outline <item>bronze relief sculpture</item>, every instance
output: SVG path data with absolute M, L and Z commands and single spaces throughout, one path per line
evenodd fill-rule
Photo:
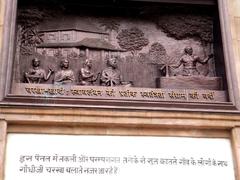
M 213 54 L 207 56 L 206 58 L 202 59 L 198 56 L 193 54 L 193 48 L 190 46 L 188 46 L 184 48 L 184 54 L 179 58 L 178 62 L 174 65 L 169 66 L 165 66 L 165 67 L 168 71 L 166 72 L 168 72 L 174 69 L 179 69 L 180 65 L 182 67 L 179 72 L 169 74 L 164 77 L 161 77 L 158 79 L 159 83 L 159 87 L 163 88 L 178 89 L 196 89 L 221 90 L 222 88 L 222 78 L 220 77 L 211 77 L 207 76 L 208 72 L 206 75 L 200 73 L 199 69 L 198 68 L 198 64 L 206 64 L 214 57 Z M 208 71 L 210 70 L 206 70 L 204 71 Z
M 98 78 L 100 74 L 99 72 L 96 76 L 92 71 L 92 60 L 90 59 L 86 59 L 84 65 L 81 69 L 79 75 L 79 85 L 93 85 L 93 82 L 97 81 Z
M 176 68 L 177 68 L 183 65 L 183 69 L 181 73 L 181 75 L 186 76 L 199 76 L 200 74 L 200 73 L 197 69 L 197 63 L 205 64 L 206 63 L 214 56 L 212 55 L 210 55 L 206 58 L 202 60 L 202 59 L 197 56 L 194 56 L 193 53 L 193 48 L 189 46 L 184 48 L 184 54 L 180 59 L 177 65 L 171 67 Z
M 35 22 L 36 17 L 31 14 L 31 6 L 19 6 L 24 11 L 19 11 L 18 19 L 19 25 L 19 29 L 18 33 L 20 41 L 16 51 L 15 76 L 13 83 L 22 86 L 30 84 L 37 84 L 45 89 L 59 87 L 64 88 L 72 88 L 67 92 L 73 92 L 80 95 L 85 88 L 92 88 L 92 92 L 99 92 L 96 94 L 101 94 L 104 89 L 116 91 L 117 92 L 123 88 L 129 91 L 125 94 L 122 90 L 120 99 L 126 97 L 132 97 L 137 94 L 141 95 L 141 98 L 150 97 L 155 97 L 152 93 L 156 91 L 164 91 L 201 90 L 226 91 L 226 87 L 224 68 L 222 62 L 215 50 L 218 46 L 214 41 L 213 19 L 213 15 L 211 11 L 207 11 L 204 7 L 198 8 L 191 6 L 184 9 L 175 5 L 164 5 L 161 7 L 136 8 L 133 12 L 130 7 L 124 7 L 127 11 L 122 12 L 122 8 L 112 7 L 101 7 L 89 8 L 92 6 L 78 6 L 82 11 L 77 10 L 71 5 L 66 2 L 66 9 L 60 10 L 56 16 L 39 16 Z M 12 88 L 13 93 L 21 94 L 22 90 Z M 50 10 L 50 12 L 41 12 L 48 15 L 54 12 Z M 83 91 L 88 99 L 90 93 Z M 189 8 L 198 11 L 189 13 Z M 163 97 L 162 92 L 158 92 L 158 97 Z M 25 32 L 31 35 L 29 41 Z M 26 21 L 26 17 L 30 17 L 31 21 Z M 137 90 L 130 93 L 131 88 Z M 106 12 L 109 15 L 103 15 L 102 12 Z M 28 66 L 32 60 L 32 67 Z M 58 64 L 60 64 L 60 69 L 58 70 Z M 158 101 L 156 97 L 152 99 Z M 115 97 L 113 96 L 106 97 L 110 98 Z M 44 71 L 48 68 L 48 72 Z M 148 95 L 147 88 L 150 93 Z M 24 48 L 27 49 L 27 54 Z
M 111 57 L 113 58 L 108 58 L 107 61 L 107 68 L 104 69 L 101 74 L 100 81 L 102 82 L 100 82 L 102 86 L 117 86 L 121 85 L 122 80 L 122 76 L 120 72 L 117 68 L 117 62 L 116 57 Z
M 54 74 L 54 71 L 50 68 L 49 67 L 48 74 L 46 74 L 46 71 L 44 69 L 40 68 L 40 60 L 38 58 L 34 58 L 33 60 L 32 58 L 32 68 L 30 68 L 27 72 L 26 71 L 24 75 L 26 79 L 27 83 L 31 83 L 38 84 L 42 82 L 43 81 L 47 81 L 50 77 L 53 72 Z
M 121 86 L 130 87 L 131 85 L 132 84 L 128 82 L 124 82 L 121 73 L 118 68 L 117 63 L 117 57 L 110 57 L 112 58 L 107 58 L 107 68 L 106 68 L 101 72 L 100 83 L 103 86 Z
M 59 85 L 66 85 L 73 84 L 75 80 L 74 72 L 70 69 L 69 68 L 69 61 L 66 59 L 62 59 L 60 63 L 60 67 L 61 69 L 55 73 L 54 82 L 54 84 Z

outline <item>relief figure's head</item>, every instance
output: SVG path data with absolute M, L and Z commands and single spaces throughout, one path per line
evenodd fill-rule
M 113 68 L 116 69 L 117 67 L 117 57 L 113 56 L 115 57 L 112 57 L 107 60 L 107 64 L 108 66 Z
M 63 59 L 62 61 L 61 59 L 60 66 L 62 69 L 68 69 L 69 67 L 69 63 L 68 59 Z
M 193 54 L 193 50 L 191 46 L 187 46 L 186 48 L 185 46 L 184 52 L 187 54 L 192 55 Z
M 40 65 L 40 60 L 38 58 L 34 58 L 33 60 L 32 58 L 32 66 L 35 67 L 39 67 Z
M 92 67 L 92 60 L 87 58 L 85 61 L 84 66 L 90 68 Z

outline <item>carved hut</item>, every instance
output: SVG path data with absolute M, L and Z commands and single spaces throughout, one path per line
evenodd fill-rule
M 84 54 L 86 57 L 94 59 L 104 59 L 106 55 L 110 55 L 113 52 L 118 53 L 122 49 L 117 48 L 108 41 L 109 37 L 108 39 L 109 34 L 88 21 L 87 19 L 79 21 L 75 18 L 67 17 L 69 18 L 63 18 L 58 21 L 47 21 L 41 24 L 38 28 L 38 32 L 43 35 L 43 42 L 37 46 L 37 52 L 41 54 L 45 53 L 49 56 L 54 56 L 57 52 L 61 52 L 63 56 L 67 56 L 74 51 L 77 55 Z

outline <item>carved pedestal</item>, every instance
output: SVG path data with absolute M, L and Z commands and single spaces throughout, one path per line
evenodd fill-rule
M 159 87 L 159 88 L 170 89 L 185 89 L 212 90 L 221 90 L 222 88 L 222 78 L 218 77 L 212 77 L 194 76 L 175 76 L 173 77 L 161 77 L 157 79 L 157 83 Z

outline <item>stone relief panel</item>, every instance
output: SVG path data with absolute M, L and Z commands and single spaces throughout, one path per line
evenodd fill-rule
M 112 6 L 91 5 L 87 3 L 78 3 L 71 1 L 48 1 L 48 7 L 44 0 L 37 2 L 30 2 L 19 0 L 17 20 L 16 50 L 14 64 L 14 73 L 12 82 L 12 94 L 35 96 L 53 95 L 68 96 L 80 95 L 76 98 L 88 97 L 87 89 L 92 93 L 91 98 L 113 98 L 123 99 L 129 97 L 133 100 L 137 100 L 138 94 L 140 99 L 146 96 L 146 100 L 161 101 L 165 100 L 194 101 L 205 101 L 211 100 L 223 102 L 227 101 L 224 78 L 220 72 L 224 72 L 224 67 L 218 67 L 222 60 L 215 55 L 216 48 L 214 23 L 217 21 L 215 7 L 211 6 L 187 5 L 182 6 L 175 4 L 145 4 L 131 5 L 126 3 Z M 196 98 L 191 98 L 191 93 L 195 93 Z M 210 98 L 203 98 L 205 93 Z M 106 91 L 113 92 L 112 96 Z M 120 89 L 126 93 L 121 94 Z

